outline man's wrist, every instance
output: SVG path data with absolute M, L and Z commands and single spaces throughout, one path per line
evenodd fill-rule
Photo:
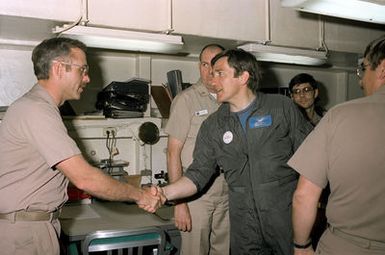
M 165 188 L 163 187 L 159 187 L 161 191 L 161 192 L 166 200 L 165 201 L 166 204 L 169 200 L 166 194 Z
M 130 191 L 130 194 L 133 194 L 131 200 L 138 204 L 143 198 L 144 194 L 144 192 L 143 188 L 139 188 L 133 187 L 133 190 Z
M 305 244 L 299 244 L 294 241 L 293 243 L 295 248 L 300 249 L 305 249 L 309 248 L 312 244 L 312 240 L 310 237 Z
M 166 199 L 164 203 L 166 205 L 173 205 L 173 203 L 170 203 L 170 202 L 167 196 L 165 187 L 158 187 L 160 188 L 164 198 Z

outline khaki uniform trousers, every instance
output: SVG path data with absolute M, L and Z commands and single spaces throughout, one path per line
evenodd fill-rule
M 216 179 L 207 192 L 202 196 L 195 200 L 187 203 L 189 208 L 192 220 L 192 232 L 181 232 L 182 243 L 181 246 L 181 255 L 225 255 L 229 254 L 230 246 L 230 232 L 228 206 L 228 188 L 223 173 L 216 178 Z
M 334 231 L 334 234 L 330 228 L 328 228 L 323 234 L 319 242 L 315 253 L 325 255 L 385 255 L 385 247 L 379 247 L 374 244 L 371 247 L 367 245 L 363 245 L 363 243 L 359 241 L 355 241 L 354 238 L 350 240 L 345 237 L 343 237 Z
M 58 233 L 60 233 L 60 225 L 58 220 L 48 221 L 17 221 L 13 223 L 7 220 L 0 220 L 0 254 L 5 255 L 60 255 L 60 249 L 58 241 Z

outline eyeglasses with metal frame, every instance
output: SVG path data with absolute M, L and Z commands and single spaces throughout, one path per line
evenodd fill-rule
M 369 65 L 370 67 L 370 64 L 366 64 L 362 63 L 357 67 L 356 71 L 356 75 L 360 78 L 358 79 L 362 79 L 364 75 L 364 73 L 366 70 Z
M 292 90 L 292 94 L 297 95 L 301 94 L 305 94 L 307 95 L 313 92 L 314 91 L 313 87 L 304 87 L 306 88 L 298 89 L 294 89 Z
M 74 66 L 78 68 L 79 68 L 79 69 L 83 76 L 84 75 L 88 75 L 89 71 L 89 66 L 87 64 L 83 65 L 76 64 L 72 63 L 65 62 L 57 60 L 53 60 L 56 62 L 58 62 L 64 65 Z

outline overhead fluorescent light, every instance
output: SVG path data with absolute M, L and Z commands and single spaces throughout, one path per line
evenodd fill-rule
M 301 11 L 324 15 L 368 22 L 381 24 L 385 24 L 385 0 L 281 0 L 281 5 L 285 7 L 291 7 Z
M 163 53 L 177 53 L 183 46 L 182 36 L 162 34 L 122 30 L 102 28 L 93 27 L 77 25 L 68 29 L 60 33 L 60 35 L 80 40 L 85 43 L 88 47 L 97 48 L 133 51 Z
M 263 61 L 270 62 L 291 64 L 316 66 L 325 64 L 327 59 L 327 55 L 325 51 L 321 51 L 280 46 L 267 45 L 258 43 L 248 43 L 237 47 L 252 53 L 258 61 Z

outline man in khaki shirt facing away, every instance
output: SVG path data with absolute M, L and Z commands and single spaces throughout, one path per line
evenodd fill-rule
M 320 254 L 325 255 L 385 255 L 385 160 L 385 39 L 385 35 L 367 45 L 363 61 L 357 71 L 365 97 L 340 104 L 330 109 L 288 162 L 290 166 L 301 174 L 293 199 L 293 219 L 295 254 L 302 255 Z M 321 237 L 315 253 L 310 244 L 309 235 L 315 219 L 317 206 L 322 189 L 326 186 L 329 181 L 331 191 L 326 209 L 326 215 L 328 222 L 328 227 Z

